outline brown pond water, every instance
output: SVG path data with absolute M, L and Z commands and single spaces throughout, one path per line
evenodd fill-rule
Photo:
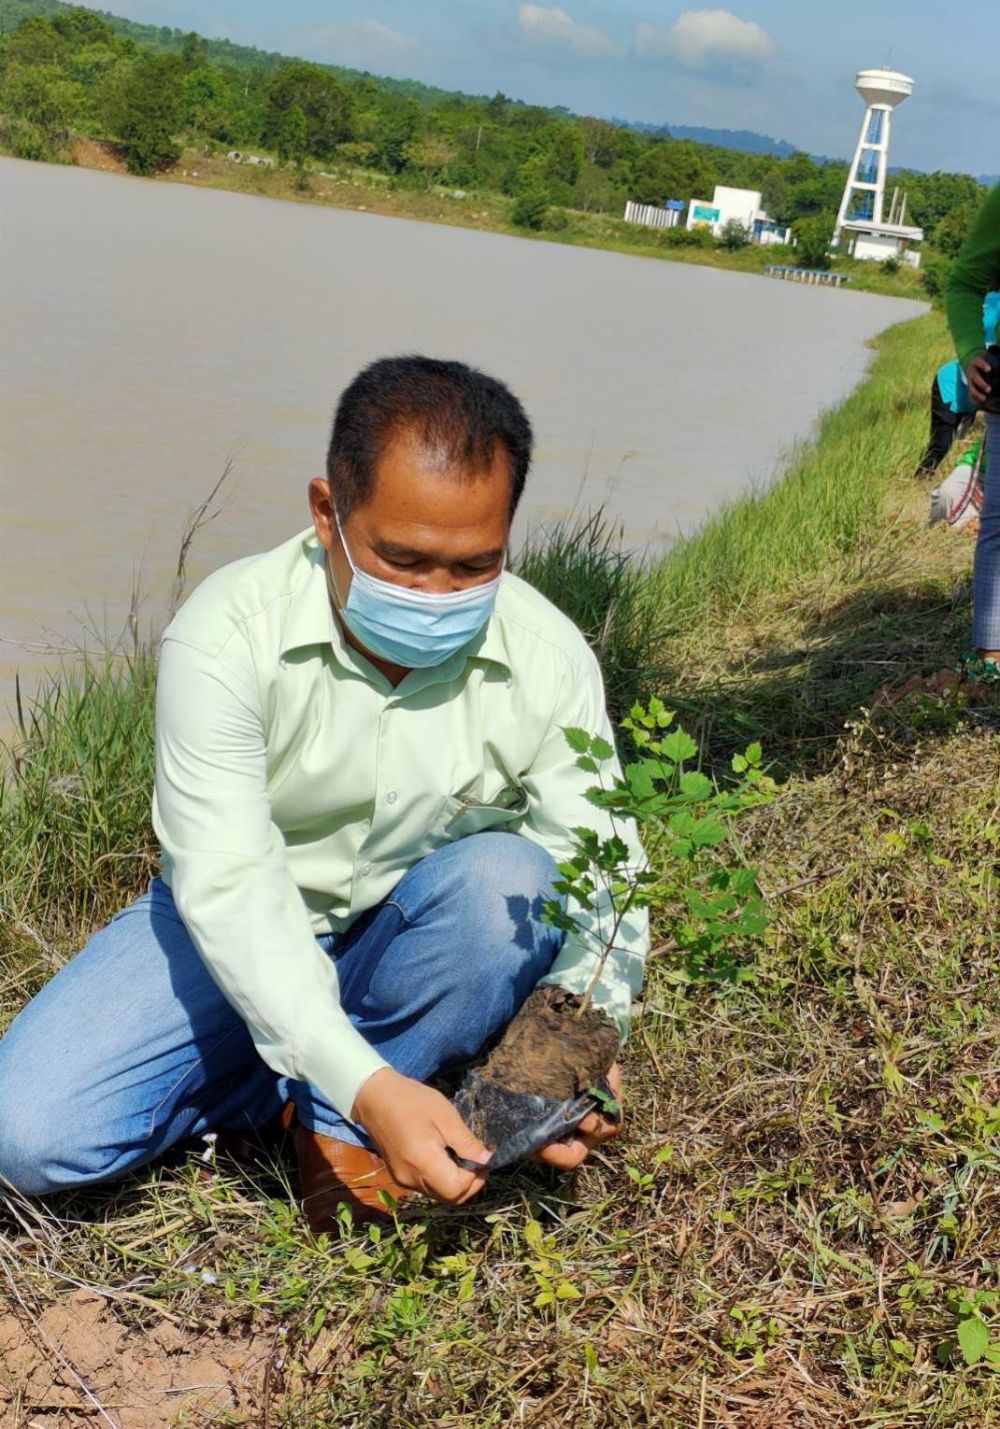
M 188 567 L 193 582 L 226 561 L 275 544 L 306 524 L 305 483 L 321 470 L 330 417 L 338 393 L 361 365 L 382 354 L 415 351 L 472 361 L 507 381 L 524 401 L 537 431 L 538 455 L 518 522 L 518 535 L 553 518 L 603 505 L 633 543 L 663 546 L 724 501 L 774 476 L 795 440 L 808 435 L 819 412 L 844 397 L 865 370 L 867 339 L 922 305 L 856 293 L 808 288 L 704 268 L 99 173 L 0 159 L 0 713 L 11 702 L 15 669 L 30 688 L 63 647 L 122 625 L 134 582 L 142 585 L 144 622 L 160 621 L 187 512 L 207 494 L 231 454 L 237 456 L 231 506 L 197 538 Z

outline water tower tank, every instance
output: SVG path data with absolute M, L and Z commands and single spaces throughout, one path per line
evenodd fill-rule
M 893 108 L 911 95 L 914 87 L 914 81 L 911 77 L 885 68 L 859 70 L 854 86 L 867 106 L 886 106 Z

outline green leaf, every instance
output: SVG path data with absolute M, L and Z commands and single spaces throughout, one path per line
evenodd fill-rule
M 712 783 L 705 775 L 698 771 L 688 771 L 681 775 L 679 783 L 681 792 L 688 798 L 701 800 L 708 798 L 712 791 Z
M 697 753 L 697 746 L 694 740 L 682 729 L 678 729 L 664 737 L 659 746 L 663 757 L 677 764 L 681 763 L 694 757 Z
M 674 711 L 669 710 L 658 697 L 654 696 L 649 701 L 648 709 L 651 724 L 655 724 L 661 728 L 666 728 L 671 724 L 675 717 Z
M 605 869 L 614 868 L 627 863 L 629 856 L 629 848 L 618 835 L 613 835 L 600 846 L 600 866 Z
M 567 742 L 573 751 L 578 754 L 585 754 L 589 752 L 590 746 L 590 737 L 585 730 L 577 727 L 564 727 L 563 732 Z
M 966 1364 L 972 1365 L 978 1362 L 986 1352 L 990 1339 L 989 1329 L 985 1323 L 976 1316 L 961 1320 L 958 1326 L 957 1335 L 959 1345 Z
M 612 745 L 602 737 L 596 736 L 590 741 L 590 751 L 596 760 L 603 762 L 610 760 L 614 757 L 615 752 Z
M 655 794 L 654 772 L 657 767 L 651 760 L 629 764 L 623 772 L 630 791 L 634 798 L 643 799 L 651 797 Z
M 695 822 L 690 831 L 690 836 L 697 845 L 704 847 L 714 847 L 725 838 L 725 827 L 713 816 L 709 815 Z
M 542 1246 L 543 1236 L 542 1228 L 539 1223 L 531 1217 L 526 1222 L 524 1228 L 524 1236 L 526 1244 L 532 1249 L 537 1249 Z
M 559 1301 L 582 1299 L 582 1292 L 566 1280 L 561 1280 L 556 1290 L 556 1296 Z
M 620 1103 L 609 1090 L 591 1085 L 587 1090 L 597 1103 L 600 1111 L 611 1119 L 617 1119 L 621 1111 Z

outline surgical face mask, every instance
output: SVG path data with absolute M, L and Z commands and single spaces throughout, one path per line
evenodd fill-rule
M 470 641 L 484 626 L 492 613 L 501 577 L 445 594 L 434 594 L 400 586 L 373 576 L 357 567 L 347 546 L 339 520 L 335 513 L 338 534 L 353 577 L 346 604 L 341 602 L 333 584 L 331 561 L 327 559 L 328 585 L 343 618 L 353 635 L 375 656 L 406 668 L 424 668 L 440 664 Z

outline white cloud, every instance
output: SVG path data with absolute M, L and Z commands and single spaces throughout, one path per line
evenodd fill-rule
M 375 19 L 366 19 L 355 23 L 318 27 L 293 32 L 284 48 L 293 53 L 304 53 L 311 57 L 357 69 L 378 71 L 382 66 L 390 66 L 406 57 L 411 57 L 422 47 L 419 40 L 397 31 Z
M 668 58 L 687 69 L 704 70 L 720 65 L 745 65 L 763 62 L 776 54 L 777 48 L 770 34 L 754 21 L 745 21 L 723 9 L 685 10 L 670 27 L 659 28 L 647 23 L 636 25 L 635 47 L 638 56 L 648 58 Z
M 396 52 L 410 50 L 418 46 L 419 42 L 414 38 L 401 33 L 374 19 L 366 19 L 357 27 L 371 44 Z
M 559 7 L 545 7 L 526 3 L 519 6 L 518 23 L 522 37 L 533 45 L 566 51 L 578 58 L 599 58 L 614 53 L 614 44 L 600 29 L 578 23 Z

